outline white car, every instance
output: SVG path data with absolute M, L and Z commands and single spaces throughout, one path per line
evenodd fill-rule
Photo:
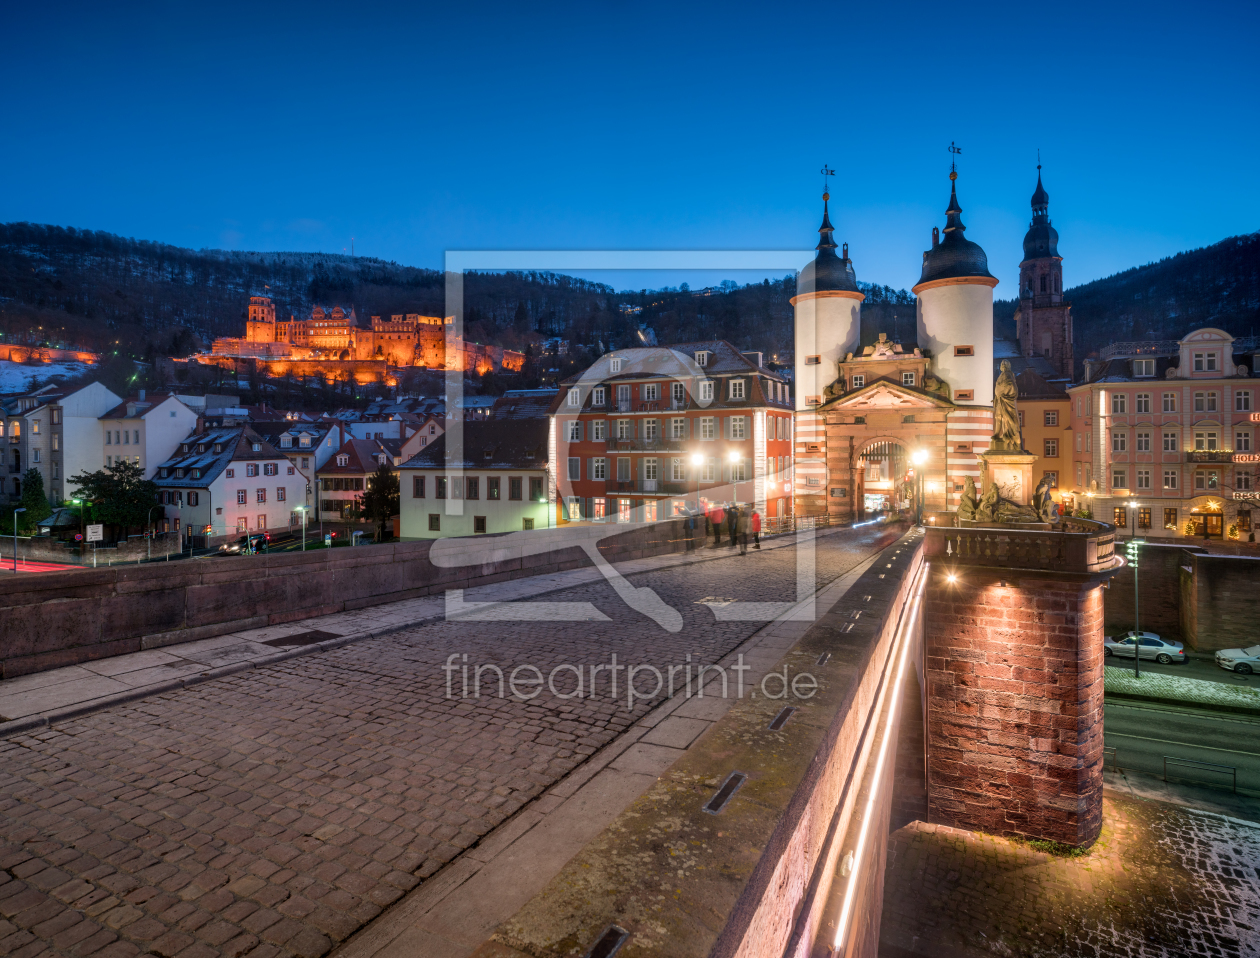
M 1179 663 L 1185 661 L 1186 657 L 1182 643 L 1163 640 L 1158 634 L 1147 632 L 1136 633 L 1131 631 L 1120 638 L 1104 637 L 1104 656 L 1133 657 L 1135 645 L 1140 651 L 1140 658 L 1151 659 L 1161 664 Z
M 1216 664 L 1222 668 L 1241 674 L 1250 674 L 1260 670 L 1260 644 L 1243 649 L 1234 649 L 1220 650 L 1215 653 Z

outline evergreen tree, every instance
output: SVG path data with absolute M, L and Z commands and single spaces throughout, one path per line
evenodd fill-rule
M 384 541 L 386 522 L 400 511 L 400 486 L 398 476 L 387 463 L 381 463 L 374 474 L 368 478 L 366 491 L 359 499 L 362 515 L 369 521 L 379 523 L 378 541 Z
M 18 515 L 19 525 L 22 529 L 30 530 L 35 528 L 37 523 L 50 515 L 52 510 L 45 494 L 42 473 L 38 468 L 32 467 L 23 474 L 21 504 L 27 511 Z
M 77 487 L 71 498 L 80 498 L 91 504 L 89 515 L 93 521 L 124 528 L 144 527 L 150 510 L 158 504 L 156 483 L 143 479 L 143 471 L 138 465 L 124 460 L 110 467 L 90 473 L 84 473 L 71 477 L 69 481 Z

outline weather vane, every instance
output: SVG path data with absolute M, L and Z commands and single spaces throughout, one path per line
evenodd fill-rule
M 835 171 L 824 164 L 821 173 L 824 177 L 824 191 L 829 193 L 829 188 L 828 177 L 835 175 Z
M 960 155 L 962 151 L 956 146 L 954 141 L 952 141 L 948 150 L 951 154 Z M 951 172 L 956 172 L 956 164 L 954 160 L 951 160 Z
M 1037 165 L 1037 169 L 1040 171 L 1042 167 L 1040 157 L 1040 151 L 1038 147 L 1037 152 L 1037 159 L 1038 161 Z

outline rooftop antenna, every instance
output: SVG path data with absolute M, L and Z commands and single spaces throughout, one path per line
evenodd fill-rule
M 1037 168 L 1039 172 L 1042 168 L 1040 157 L 1040 151 L 1038 147 L 1037 152 Z
M 355 239 L 352 235 L 351 240 L 351 254 L 353 259 L 355 255 L 354 250 L 354 245 Z
M 956 156 L 961 154 L 961 148 L 957 147 L 954 141 L 952 141 L 948 150 L 950 153 Z M 950 177 L 953 181 L 957 179 L 956 164 L 955 160 L 951 160 L 951 173 Z

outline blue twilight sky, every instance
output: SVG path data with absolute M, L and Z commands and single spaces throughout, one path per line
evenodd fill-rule
M 1257 174 L 1260 3 L 896 4 L 376 4 L 5 4 L 0 62 L 0 221 L 24 220 L 96 229 L 193 247 L 340 252 L 354 243 L 357 253 L 438 269 L 445 249 L 704 248 L 812 249 L 820 216 L 820 165 L 834 166 L 832 218 L 862 280 L 909 288 L 948 200 L 949 141 L 961 144 L 959 193 L 969 237 L 986 247 L 1001 296 L 1013 293 L 1039 148 L 1069 285 L 1260 227 L 1260 178 Z M 616 276 L 617 286 L 676 284 L 688 275 Z

